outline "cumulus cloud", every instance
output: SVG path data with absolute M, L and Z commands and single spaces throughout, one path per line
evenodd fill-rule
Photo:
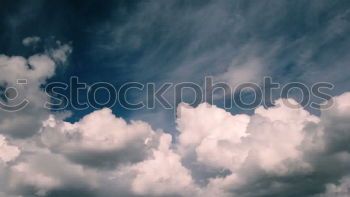
M 279 100 L 276 104 L 280 107 L 265 109 L 261 107 L 255 110 L 255 114 L 250 117 L 246 115 L 232 115 L 224 110 L 207 104 L 202 104 L 195 108 L 184 107 L 180 106 L 178 123 L 180 132 L 179 141 L 179 149 L 186 153 L 193 153 L 186 159 L 196 166 L 204 165 L 208 167 L 230 171 L 225 177 L 220 177 L 220 174 L 212 174 L 211 177 L 206 177 L 210 180 L 208 186 L 210 196 L 215 195 L 225 195 L 227 189 L 234 192 L 253 183 L 263 175 L 281 177 L 296 173 L 306 173 L 312 170 L 312 166 L 303 160 L 303 152 L 300 150 L 305 134 L 303 130 L 305 125 L 309 123 L 317 124 L 318 118 L 309 114 L 309 113 L 301 108 L 297 110 L 289 108 L 283 104 L 283 100 Z M 239 192 L 235 195 L 240 196 Z
M 249 116 L 245 115 L 240 115 L 234 116 L 222 109 L 204 103 L 193 109 L 185 104 L 178 106 L 178 119 L 177 121 L 178 129 L 181 133 L 179 137 L 179 149 L 183 156 L 189 155 L 195 153 L 199 162 L 207 163 L 209 166 L 222 168 L 225 167 L 232 167 L 232 149 L 228 146 L 233 143 L 239 143 L 242 137 L 247 135 L 246 131 L 249 121 Z M 231 149 L 225 152 L 224 149 Z M 222 155 L 228 155 L 226 157 Z
M 195 185 L 193 181 L 189 170 L 184 167 L 181 162 L 181 157 L 170 149 L 171 145 L 171 136 L 168 134 L 163 134 L 160 138 L 159 148 L 154 149 L 151 157 L 141 162 L 134 165 L 128 166 L 126 168 L 120 169 L 119 173 L 128 174 L 132 177 L 130 183 L 130 187 L 132 192 L 138 195 L 147 196 L 191 196 L 196 195 L 199 189 Z
M 150 153 L 150 149 L 158 145 L 159 132 L 153 131 L 151 127 L 146 123 L 141 121 L 132 121 L 129 125 L 124 119 L 115 117 L 110 109 L 105 108 L 94 112 L 86 116 L 78 122 L 73 124 L 56 119 L 52 116 L 45 122 L 41 134 L 41 138 L 42 142 L 55 152 L 62 153 L 75 162 L 93 166 L 99 166 L 112 167 L 119 163 L 142 161 Z
M 31 136 L 39 130 L 43 120 L 47 119 L 49 112 L 43 107 L 44 103 L 49 99 L 41 88 L 41 85 L 45 84 L 47 80 L 55 74 L 56 66 L 55 59 L 51 58 L 49 54 L 45 53 L 41 54 L 35 54 L 27 58 L 20 56 L 12 56 L 0 55 L 0 86 L 6 95 L 8 88 L 16 89 L 12 97 L 6 97 L 8 98 L 1 97 L 0 100 L 3 105 L 10 106 L 16 106 L 27 101 L 28 104 L 18 112 L 1 110 L 0 115 L 0 133 L 8 134 L 14 137 L 22 138 Z M 62 51 L 61 47 L 53 49 L 51 51 Z
M 110 109 L 98 110 L 86 116 L 76 123 L 68 123 L 53 114 L 45 121 L 37 135 L 28 140 L 14 140 L 12 144 L 2 137 L 2 149 L 9 150 L 0 154 L 2 161 L 0 172 L 3 176 L 1 191 L 7 195 L 37 196 L 55 196 L 64 192 L 94 196 L 112 196 L 116 193 L 126 196 L 217 196 L 221 197 L 232 196 L 242 197 L 265 196 L 286 196 L 327 197 L 337 194 L 347 196 L 349 189 L 348 182 L 350 158 L 350 149 L 348 145 L 350 125 L 348 121 L 350 114 L 350 92 L 333 98 L 336 104 L 333 108 L 322 111 L 322 116 L 314 116 L 302 108 L 295 109 L 287 108 L 285 101 L 297 103 L 293 100 L 278 100 L 275 107 L 265 108 L 261 107 L 256 109 L 253 115 L 232 114 L 215 106 L 203 103 L 196 107 L 191 107 L 185 104 L 179 105 L 177 123 L 180 134 L 175 139 L 162 131 L 154 131 L 147 123 L 140 121 L 127 122 L 113 115 Z
M 283 105 L 283 100 L 276 101 L 278 106 L 266 109 L 262 107 L 256 109 L 254 115 L 250 116 L 249 120 L 239 126 L 225 127 L 225 120 L 232 116 L 223 110 L 213 106 L 203 104 L 196 108 L 180 107 L 181 115 L 178 121 L 181 133 L 179 137 L 179 148 L 194 152 L 188 159 L 197 166 L 204 165 L 216 168 L 229 170 L 226 176 L 212 174 L 206 187 L 205 193 L 209 196 L 302 196 L 312 196 L 323 191 L 324 186 L 330 182 L 337 181 L 349 173 L 349 148 L 347 143 L 350 126 L 345 120 L 349 118 L 349 92 L 335 98 L 337 106 L 327 111 L 323 111 L 321 117 L 313 116 L 303 109 L 291 109 Z M 227 133 L 234 132 L 243 128 L 243 134 L 238 139 L 234 137 L 227 137 Z M 200 134 L 207 132 L 208 128 L 214 132 L 204 135 Z M 236 115 L 237 123 L 241 115 Z M 188 139 L 197 139 L 189 142 Z M 215 128 L 223 128 L 218 130 Z

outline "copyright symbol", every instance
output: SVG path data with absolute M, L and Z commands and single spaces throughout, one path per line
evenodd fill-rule
M 21 110 L 25 108 L 29 103 L 30 102 L 26 99 L 24 99 L 20 102 L 17 104 L 12 103 L 17 99 L 19 94 L 17 88 L 13 87 L 7 87 L 3 92 L 2 98 L 5 98 L 0 100 L 0 109 L 9 112 L 13 112 Z M 25 85 L 27 84 L 27 80 L 23 79 L 19 79 L 21 80 L 17 80 L 17 84 L 20 85 Z M 2 102 L 2 100 L 5 100 L 6 103 Z M 12 104 L 9 104 L 10 103 Z

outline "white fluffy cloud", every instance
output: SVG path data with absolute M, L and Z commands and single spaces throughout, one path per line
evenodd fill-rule
M 19 155 L 20 151 L 16 146 L 9 145 L 4 136 L 0 135 L 0 151 L 1 149 L 0 156 L 0 161 L 4 162 L 8 162 L 14 159 Z
M 130 187 L 133 193 L 144 196 L 194 196 L 198 191 L 193 181 L 189 170 L 182 165 L 180 156 L 171 150 L 171 136 L 168 134 L 163 134 L 160 138 L 160 142 L 158 148 L 154 149 L 151 157 L 141 162 L 121 169 L 118 173 L 127 174 L 132 177 L 130 183 Z
M 189 153 L 194 150 L 197 162 L 217 168 L 224 168 L 234 172 L 240 169 L 249 162 L 256 163 L 265 170 L 283 174 L 288 171 L 282 162 L 288 159 L 297 160 L 301 158 L 302 154 L 298 148 L 301 144 L 304 138 L 303 126 L 309 122 L 317 122 L 318 118 L 311 115 L 303 109 L 294 110 L 284 106 L 281 99 L 276 103 L 280 107 L 265 109 L 261 107 L 256 110 L 254 115 L 250 117 L 246 115 L 237 115 L 233 116 L 222 109 L 212 106 L 206 104 L 202 104 L 196 108 L 180 107 L 180 117 L 178 120 L 179 129 L 181 133 L 179 137 L 179 149 Z
M 256 109 L 254 115 L 233 115 L 215 106 L 203 104 L 193 108 L 185 104 L 179 105 L 177 122 L 180 135 L 175 139 L 161 131 L 154 131 L 147 123 L 140 121 L 127 122 L 113 115 L 111 110 L 107 109 L 98 110 L 86 116 L 76 123 L 68 123 L 53 115 L 44 121 L 39 133 L 23 143 L 21 139 L 13 140 L 13 146 L 2 136 L 1 141 L 1 148 L 6 151 L 0 154 L 2 162 L 0 172 L 3 176 L 1 190 L 3 194 L 29 196 L 55 196 L 65 191 L 94 196 L 112 196 L 116 193 L 126 196 L 212 196 L 227 197 L 272 196 L 290 193 L 290 195 L 327 197 L 336 194 L 347 195 L 350 158 L 350 148 L 348 144 L 350 127 L 348 121 L 350 117 L 350 92 L 334 98 L 336 105 L 323 113 L 319 118 L 302 109 L 291 109 L 284 105 L 283 99 L 276 102 L 276 107 Z
M 65 122 L 61 120 L 57 120 L 52 116 L 44 122 L 41 134 L 41 142 L 48 147 L 54 152 L 64 155 L 70 160 L 83 166 L 105 169 L 107 166 L 113 175 L 109 177 L 112 179 L 125 180 L 129 180 L 124 189 L 127 190 L 130 194 L 152 196 L 180 195 L 182 196 L 196 193 L 198 189 L 195 185 L 193 181 L 189 170 L 182 166 L 180 155 L 176 154 L 171 148 L 172 144 L 172 139 L 171 135 L 158 132 L 153 130 L 147 123 L 139 121 L 133 121 L 129 124 L 124 120 L 113 115 L 111 110 L 106 108 L 94 112 L 86 116 L 78 122 L 73 124 Z
M 335 181 L 350 172 L 345 166 L 349 165 L 349 147 L 346 143 L 349 139 L 350 125 L 347 121 L 350 117 L 350 94 L 347 93 L 334 98 L 337 104 L 331 110 L 323 111 L 321 117 L 316 117 L 300 107 L 299 109 L 288 108 L 281 99 L 276 102 L 276 106 L 266 109 L 262 107 L 256 109 L 252 116 L 238 115 L 232 115 L 219 108 L 206 104 L 202 104 L 195 108 L 187 106 L 180 106 L 178 110 L 178 128 L 180 132 L 178 148 L 191 168 L 197 168 L 203 165 L 209 167 L 229 171 L 224 177 L 221 173 L 212 174 L 204 191 L 206 196 L 247 196 L 282 195 L 289 192 L 295 187 L 301 190 L 299 195 L 310 196 L 322 190 L 327 181 Z M 289 181 L 288 179 L 293 179 L 301 181 L 303 176 L 312 176 L 316 185 L 300 185 Z M 337 172 L 336 167 L 331 167 L 332 161 L 338 165 L 338 172 L 331 176 L 326 173 Z M 305 187 L 320 187 L 309 191 Z M 292 99 L 287 102 L 296 102 Z
M 178 121 L 177 119 L 178 129 L 181 133 L 179 137 L 179 149 L 184 157 L 194 152 L 196 153 L 198 162 L 200 162 L 210 166 L 221 168 L 234 168 L 233 158 L 235 154 L 239 154 L 239 149 L 237 153 L 235 153 L 235 149 L 232 149 L 232 146 L 241 142 L 243 136 L 247 136 L 246 130 L 249 122 L 249 116 L 245 115 L 240 115 L 234 116 L 222 109 L 204 103 L 195 108 L 192 108 L 184 104 L 178 107 Z M 236 163 L 243 159 L 240 155 L 236 155 Z
M 72 124 L 61 120 L 57 120 L 52 115 L 48 120 L 44 122 L 44 126 L 41 133 L 41 141 L 52 150 L 63 154 L 75 162 L 93 166 L 99 166 L 112 167 L 119 163 L 142 161 L 150 152 L 150 148 L 157 146 L 159 136 L 159 132 L 153 131 L 151 127 L 147 123 L 140 121 L 133 121 L 129 124 L 121 118 L 115 117 L 110 109 L 105 108 L 94 112 L 86 116 L 78 122 Z
M 9 99 L 0 98 L 0 102 L 4 105 L 10 106 L 14 106 L 18 105 L 27 99 L 28 104 L 18 112 L 0 110 L 0 133 L 11 135 L 12 137 L 21 138 L 29 137 L 38 131 L 43 121 L 48 117 L 49 113 L 43 106 L 48 99 L 46 94 L 42 90 L 40 86 L 45 83 L 47 79 L 51 77 L 55 74 L 57 59 L 51 58 L 50 54 L 46 53 L 44 54 L 35 54 L 27 58 L 19 56 L 12 56 L 0 55 L 0 87 L 6 90 L 9 88 L 13 88 L 17 89 L 17 98 L 16 93 L 12 93 L 14 97 Z M 52 51 L 62 51 L 63 49 L 60 45 L 58 48 L 52 49 Z M 70 46 L 64 45 L 65 48 Z
M 48 185 L 41 185 L 40 181 L 35 182 L 41 194 L 46 194 L 52 188 L 62 188 L 67 180 L 74 180 L 78 183 L 93 187 L 96 195 L 111 196 L 116 192 L 120 192 L 127 196 L 238 196 L 253 196 L 280 195 L 287 193 L 294 195 L 313 196 L 317 195 L 326 196 L 333 192 L 346 188 L 343 183 L 350 171 L 347 167 L 350 163 L 350 150 L 347 144 L 350 126 L 346 121 L 349 117 L 349 93 L 334 98 L 337 105 L 317 117 L 302 109 L 291 109 L 284 105 L 284 100 L 277 100 L 276 107 L 256 109 L 254 115 L 233 115 L 220 108 L 205 103 L 194 108 L 184 104 L 179 105 L 177 122 L 180 135 L 175 140 L 168 134 L 153 130 L 147 123 L 139 121 L 127 122 L 120 118 L 115 117 L 109 109 L 104 109 L 91 113 L 78 122 L 73 124 L 62 121 L 52 116 L 45 122 L 40 134 L 40 141 L 64 162 L 61 166 L 80 166 L 93 172 L 94 175 L 71 174 L 74 178 L 60 178 L 47 181 Z M 98 180 L 108 184 L 108 189 L 98 184 L 87 183 L 81 180 L 82 176 L 87 180 Z M 297 183 L 290 180 L 303 181 L 307 176 L 310 181 L 310 185 Z M 41 172 L 41 170 L 35 174 L 42 173 L 42 177 L 54 177 L 49 171 Z M 134 160 L 130 159 L 130 154 L 142 153 Z M 334 163 L 342 167 L 332 167 L 329 163 Z M 21 164 L 16 164 L 14 169 L 21 168 Z M 103 164 L 112 163 L 108 168 Z

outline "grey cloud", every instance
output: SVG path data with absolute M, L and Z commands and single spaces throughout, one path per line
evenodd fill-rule
M 19 111 L 6 111 L 2 109 L 0 113 L 1 114 L 0 123 L 0 133 L 6 134 L 16 138 L 24 138 L 32 136 L 39 130 L 43 121 L 47 119 L 50 113 L 47 109 L 43 107 L 48 98 L 44 91 L 41 89 L 41 85 L 45 84 L 47 80 L 55 74 L 56 67 L 57 65 L 54 58 L 50 58 L 50 54 L 43 54 L 35 54 L 26 59 L 26 58 L 19 56 L 10 57 L 5 55 L 0 55 L 0 87 L 5 90 L 10 87 L 16 89 L 18 96 L 14 99 L 8 99 L 1 97 L 0 100 L 3 105 L 11 106 L 15 106 L 25 101 L 28 102 L 26 106 Z M 70 45 L 64 45 L 50 50 L 53 53 L 59 53 L 60 61 L 65 62 L 69 54 L 66 50 L 70 51 Z M 26 80 L 24 84 L 18 82 L 17 80 Z

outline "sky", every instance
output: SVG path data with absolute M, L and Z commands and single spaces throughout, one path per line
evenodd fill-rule
M 350 1 L 344 0 L 258 0 L 109 0 L 103 1 L 89 0 L 35 1 L 13 0 L 0 0 L 0 193 L 0 197 L 73 197 L 77 196 L 106 197 L 213 197 L 272 197 L 276 196 L 329 197 L 345 197 L 350 195 L 350 122 L 350 54 Z M 331 84 L 332 88 L 324 88 L 322 92 L 329 95 L 328 99 L 311 93 L 308 105 L 300 104 L 304 95 L 299 91 L 291 91 L 288 96 L 281 96 L 282 90 L 277 88 L 272 94 L 272 104 L 258 103 L 254 108 L 244 109 L 237 106 L 225 107 L 227 93 L 216 91 L 212 102 L 203 101 L 193 102 L 196 96 L 192 90 L 184 90 L 183 95 L 175 94 L 174 85 L 162 95 L 173 107 L 167 108 L 156 102 L 154 108 L 129 109 L 119 102 L 126 96 L 131 103 L 147 102 L 150 94 L 145 90 L 130 89 L 125 95 L 116 94 L 116 105 L 95 107 L 90 104 L 85 109 L 77 109 L 71 100 L 86 102 L 91 98 L 86 95 L 96 83 L 109 83 L 119 90 L 127 83 L 154 84 L 156 91 L 166 83 L 176 84 L 189 83 L 205 89 L 205 80 L 208 76 L 216 83 L 223 82 L 233 89 L 243 83 L 253 83 L 262 88 L 267 76 L 282 87 L 292 83 L 304 84 L 310 91 L 317 83 Z M 69 98 L 65 109 L 47 109 L 44 103 L 54 103 L 53 95 L 48 94 L 45 88 L 52 83 L 69 84 L 73 76 L 90 89 L 83 90 L 72 96 L 69 88 L 57 92 L 60 96 Z M 13 106 L 24 100 L 29 101 L 25 107 L 14 111 L 3 110 L 3 105 Z M 94 94 L 96 101 L 104 102 L 109 95 L 101 89 Z M 326 109 L 313 108 L 310 103 L 323 104 L 329 99 L 335 102 Z M 242 98 L 249 102 L 255 95 L 250 91 L 242 91 Z M 17 89 L 18 96 L 11 92 L 11 87 Z M 25 78 L 26 84 L 18 83 Z M 292 109 L 287 103 L 297 106 Z

